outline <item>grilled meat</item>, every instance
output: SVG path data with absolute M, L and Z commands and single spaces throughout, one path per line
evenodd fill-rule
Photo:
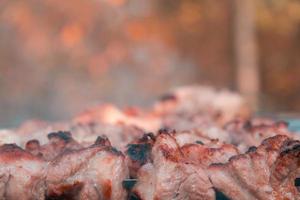
M 91 123 L 87 124 L 73 124 L 70 126 L 70 130 L 72 133 L 73 137 L 83 145 L 87 146 L 92 144 L 96 139 L 99 135 L 104 135 L 108 138 L 112 145 L 113 146 L 123 151 L 125 150 L 127 144 L 132 141 L 136 139 L 141 137 L 144 133 L 145 132 L 141 129 L 135 126 L 126 125 L 120 124 L 112 125 L 114 124 L 94 123 Z
M 300 141 L 292 140 L 286 136 L 278 135 L 264 140 L 261 145 L 256 148 L 250 148 L 247 153 L 238 155 L 233 157 L 226 164 L 212 164 L 209 168 L 209 173 L 210 179 L 215 187 L 231 199 L 235 200 L 236 199 L 254 200 L 259 199 L 263 200 L 268 199 L 284 199 L 295 200 L 300 199 L 300 194 L 295 184 L 296 179 L 300 177 Z
M 175 139 L 172 135 L 166 132 L 161 132 L 157 137 L 155 142 L 152 147 L 151 156 L 152 161 L 145 164 L 139 169 L 137 176 L 138 181 L 137 182 L 133 189 L 133 195 L 143 200 L 147 200 L 162 199 L 166 200 L 171 199 L 215 199 L 215 195 L 211 184 L 206 174 L 203 169 L 191 164 L 186 163 L 184 156 L 180 149 L 180 148 Z
M 127 194 L 122 185 L 122 181 L 128 178 L 128 170 L 125 163 L 125 159 L 122 153 L 109 146 L 94 144 L 96 145 L 78 150 L 72 150 L 68 152 L 65 152 L 50 162 L 46 175 L 47 185 L 47 195 L 49 199 L 66 198 L 66 199 L 93 200 L 104 199 L 119 200 L 126 199 Z
M 110 104 L 106 104 L 87 110 L 75 117 L 73 121 L 76 123 L 82 124 L 99 123 L 112 124 L 114 125 L 121 124 L 129 126 L 136 126 L 146 131 L 155 131 L 159 129 L 161 125 L 160 118 L 158 118 L 154 115 L 150 113 L 146 113 L 136 108 L 133 113 L 133 109 L 123 111 L 114 106 Z
M 5 144 L 0 147 L 0 199 L 17 200 L 21 199 L 28 200 L 40 200 L 44 199 L 46 187 L 45 171 L 47 166 L 45 161 L 25 151 L 16 145 L 14 144 Z
M 0 199 L 6 199 L 10 200 L 19 199 L 30 200 L 34 199 L 38 200 L 49 199 L 77 199 L 81 200 L 106 199 L 117 200 L 126 199 L 127 193 L 121 184 L 123 180 L 129 178 L 129 174 L 124 155 L 121 152 L 110 146 L 110 142 L 105 138 L 99 137 L 94 144 L 88 147 L 81 147 L 71 136 L 69 132 L 57 132 L 48 134 L 49 139 L 49 143 L 41 146 L 37 140 L 32 140 L 27 143 L 25 151 L 14 144 L 6 144 L 0 147 Z
M 49 143 L 42 145 L 41 146 L 38 140 L 31 140 L 27 142 L 25 148 L 26 150 L 34 155 L 41 157 L 45 160 L 49 161 L 53 159 L 64 151 L 69 150 L 73 150 L 82 148 L 82 146 L 73 139 L 70 132 L 57 131 L 59 132 L 53 132 L 48 134 Z
M 119 109 L 112 105 L 102 105 L 88 110 L 74 117 L 70 122 L 52 123 L 35 120 L 26 122 L 15 130 L 0 130 L 0 180 L 0 199 L 49 200 L 65 199 L 84 200 L 89 199 L 120 200 L 124 199 L 157 200 L 204 200 L 223 199 L 256 200 L 275 199 L 281 200 L 291 199 L 300 200 L 300 146 L 299 137 L 289 131 L 287 123 L 261 118 L 249 118 L 250 114 L 243 99 L 239 95 L 226 91 L 219 91 L 205 87 L 184 87 L 164 96 L 152 109 L 147 111 L 136 108 Z
M 154 110 L 161 115 L 166 115 L 183 114 L 191 116 L 201 114 L 207 115 L 213 118 L 219 122 L 217 123 L 223 124 L 237 117 L 246 118 L 250 116 L 250 110 L 245 101 L 241 96 L 235 93 L 226 90 L 218 91 L 210 87 L 192 86 L 187 87 L 182 87 L 175 90 L 166 96 L 164 96 L 169 98 L 163 98 L 158 102 L 154 105 Z
M 217 144 L 213 142 L 204 145 L 200 143 L 192 144 L 187 144 L 182 147 L 181 150 L 183 153 L 185 158 L 189 163 L 193 163 L 206 169 L 210 164 L 215 163 L 224 163 L 228 161 L 231 157 L 236 155 L 240 152 L 238 150 L 235 146 L 228 144 Z
M 264 139 L 278 135 L 284 135 L 295 139 L 299 139 L 299 136 L 291 133 L 288 129 L 288 123 L 280 121 L 278 122 L 255 119 L 255 118 L 251 120 L 234 120 L 226 125 L 225 129 L 229 134 L 231 138 L 231 143 L 237 145 L 241 151 L 246 151 L 249 147 L 254 146 L 258 146 Z
M 161 130 L 155 139 L 141 141 L 136 148 L 141 149 L 142 145 L 147 145 L 147 148 L 143 149 L 143 151 L 134 151 L 133 156 L 130 150 L 129 158 L 138 160 L 141 167 L 135 167 L 133 171 L 138 171 L 136 176 L 137 180 L 137 184 L 133 189 L 133 195 L 143 200 L 164 199 L 215 199 L 215 193 L 209 180 L 206 171 L 207 167 L 212 163 L 219 162 L 227 162 L 230 157 L 237 154 L 238 150 L 232 145 L 223 144 L 223 143 L 216 140 L 210 140 L 206 139 L 205 143 L 198 141 L 199 137 L 188 137 L 186 132 L 182 133 L 170 132 L 166 130 Z M 178 144 L 177 139 L 179 139 L 182 146 Z M 130 143 L 129 149 L 133 148 Z M 193 144 L 189 143 L 193 140 Z

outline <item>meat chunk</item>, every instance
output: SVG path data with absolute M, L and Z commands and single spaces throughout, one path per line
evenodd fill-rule
M 166 96 L 169 98 L 164 98 L 160 101 L 155 104 L 154 110 L 161 115 L 172 115 L 180 113 L 180 114 L 185 113 L 183 114 L 193 115 L 201 113 L 212 117 L 219 122 L 217 123 L 223 124 L 237 117 L 247 118 L 250 114 L 250 110 L 246 102 L 239 94 L 226 90 L 217 91 L 216 89 L 210 87 L 196 86 L 189 86 L 176 89 Z
M 288 136 L 278 135 L 264 140 L 260 146 L 256 148 L 250 148 L 247 153 L 238 155 L 233 157 L 226 164 L 214 164 L 209 167 L 209 176 L 214 186 L 220 191 L 233 200 L 245 199 L 246 200 L 259 199 L 263 200 L 268 199 L 300 199 L 300 194 L 296 187 L 295 182 L 300 175 L 300 141 L 292 140 L 287 137 Z
M 288 129 L 288 124 L 281 121 L 277 122 L 269 120 L 262 120 L 253 118 L 255 119 L 249 120 L 234 120 L 226 125 L 225 129 L 229 134 L 231 138 L 231 143 L 237 145 L 241 151 L 245 152 L 249 147 L 254 146 L 258 146 L 264 139 L 278 135 L 285 135 L 291 138 L 298 139 L 300 138 L 296 134 L 292 134 Z
M 30 121 L 26 121 L 20 125 L 17 129 L 14 130 L 14 133 L 20 138 L 20 142 L 19 145 L 23 147 L 24 145 L 25 147 L 26 142 L 30 140 L 37 140 L 41 143 L 39 144 L 44 144 L 48 142 L 47 137 L 48 133 L 55 132 L 57 132 L 61 130 L 69 130 L 69 123 L 65 123 L 59 122 L 52 123 L 44 121 L 38 120 L 28 120 Z
M 159 129 L 161 125 L 161 119 L 157 117 L 150 112 L 143 112 L 141 109 L 135 108 L 128 109 L 124 111 L 110 104 L 104 104 L 87 110 L 75 117 L 73 121 L 76 123 L 84 124 L 95 123 L 101 123 L 117 125 L 118 124 L 122 124 L 128 126 L 135 126 L 139 127 L 145 131 L 155 131 Z
M 106 200 L 119 200 L 126 199 L 127 194 L 122 185 L 122 180 L 129 178 L 129 173 L 125 162 L 125 158 L 123 154 L 110 146 L 96 144 L 90 147 L 77 150 L 66 151 L 50 162 L 48 167 L 46 180 L 47 184 L 47 198 L 52 199 L 62 198 L 84 200 L 88 199 L 93 200 L 103 199 Z
M 139 169 L 137 177 L 137 183 L 133 189 L 133 195 L 143 200 L 154 200 L 183 199 L 215 199 L 215 195 L 210 182 L 206 174 L 202 168 L 197 167 L 194 165 L 185 163 L 184 156 L 180 149 L 180 148 L 175 139 L 172 135 L 166 132 L 160 132 L 156 139 L 151 151 L 151 162 L 146 163 Z
M 46 163 L 41 159 L 30 154 L 14 144 L 6 144 L 0 147 L 0 199 L 17 200 L 21 199 L 26 200 L 43 200 L 45 195 L 46 185 L 45 177 Z
M 141 137 L 144 133 L 144 131 L 136 126 L 132 126 L 120 124 L 116 124 L 116 125 L 101 123 L 97 122 L 98 123 L 93 123 L 83 124 L 77 123 L 73 124 L 70 126 L 70 130 L 75 140 L 80 142 L 82 145 L 87 146 L 91 145 L 96 139 L 99 135 L 104 135 L 108 138 L 112 145 L 113 146 L 121 150 L 125 150 L 127 144 L 132 141 L 136 139 Z
M 56 132 L 48 134 L 49 143 L 44 145 L 40 145 L 38 140 L 32 140 L 27 143 L 25 150 L 13 144 L 7 144 L 0 147 L 0 199 L 16 200 L 21 198 L 25 200 L 62 199 L 76 199 L 83 200 L 104 199 L 117 200 L 126 199 L 128 193 L 123 189 L 122 180 L 129 178 L 129 174 L 124 155 L 120 152 L 111 146 L 107 138 L 99 137 L 94 144 L 86 148 L 80 147 L 72 138 L 69 132 Z
M 189 139 L 190 140 L 194 138 L 198 138 L 204 140 L 217 139 L 227 143 L 231 143 L 232 139 L 228 131 L 226 130 L 213 119 L 207 115 L 203 115 L 202 113 L 191 116 L 187 116 L 182 114 L 178 115 L 173 115 L 164 117 L 163 120 L 164 127 L 172 130 L 176 130 L 177 134 L 181 134 L 178 137 L 178 142 L 181 146 L 181 140 L 183 139 L 185 140 Z M 195 141 L 191 141 L 192 144 Z
M 27 151 L 33 154 L 33 155 L 41 157 L 46 160 L 49 161 L 53 159 L 61 153 L 66 150 L 79 149 L 83 147 L 77 142 L 73 139 L 70 132 L 63 131 L 59 131 L 57 132 L 53 132 L 48 134 L 48 136 L 49 142 L 41 146 L 38 140 L 31 140 L 27 142 L 25 147 Z

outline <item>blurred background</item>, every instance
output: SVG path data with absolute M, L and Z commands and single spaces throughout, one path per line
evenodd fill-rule
M 70 1 L 50 0 L 1 0 L 0 8 L 0 127 L 12 127 L 27 119 L 38 118 L 49 120 L 64 120 L 89 106 L 108 101 L 120 106 L 135 105 L 148 106 L 155 99 L 166 91 L 177 86 L 192 84 L 201 84 L 212 85 L 218 88 L 224 87 L 241 92 L 259 113 L 295 113 L 300 111 L 300 0 L 294 0 L 162 0 L 74 0 Z

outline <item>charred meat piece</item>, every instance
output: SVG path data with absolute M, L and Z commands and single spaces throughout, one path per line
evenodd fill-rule
M 14 144 L 6 144 L 0 147 L 0 199 L 17 200 L 21 199 L 24 200 L 43 200 L 46 190 L 45 175 L 46 162 L 41 159 L 30 154 Z
M 160 132 L 152 148 L 151 155 L 152 160 L 143 165 L 138 171 L 137 178 L 137 182 L 132 191 L 133 192 L 132 196 L 144 200 L 149 200 L 190 199 L 215 199 L 215 195 L 211 184 L 204 170 L 192 164 L 185 163 L 184 156 L 180 149 L 180 148 L 175 139 L 170 133 L 164 132 Z
M 144 134 L 142 138 L 138 139 L 127 145 L 126 156 L 127 163 L 130 171 L 130 176 L 134 178 L 136 177 L 136 174 L 140 167 L 146 163 L 151 161 L 151 152 L 153 144 L 155 141 L 155 136 L 151 133 L 147 133 L 149 134 Z
M 77 142 L 73 139 L 70 132 L 60 131 L 56 132 L 53 132 L 48 134 L 49 143 L 48 141 L 48 143 L 44 145 L 40 145 L 38 140 L 31 140 L 26 143 L 26 150 L 34 155 L 39 156 L 43 158 L 48 161 L 52 160 L 53 159 L 61 153 L 66 150 L 79 149 L 83 147 Z
M 295 140 L 290 140 L 287 136 L 279 135 L 264 140 L 259 147 L 250 149 L 246 154 L 242 154 L 232 157 L 226 164 L 212 164 L 209 168 L 209 173 L 210 179 L 215 187 L 220 191 L 233 200 L 239 200 L 242 199 L 248 200 L 283 199 L 289 200 L 296 199 L 300 199 L 300 194 L 294 181 L 300 176 L 300 142 Z
M 300 138 L 296 134 L 292 134 L 288 129 L 288 124 L 282 121 L 276 122 L 268 120 L 262 119 L 253 119 L 251 120 L 235 120 L 229 123 L 225 126 L 225 130 L 229 133 L 232 143 L 238 146 L 240 150 L 245 152 L 245 150 L 252 146 L 258 146 L 264 139 L 278 135 L 285 135 L 291 138 L 298 139 Z
M 54 132 L 58 132 L 61 130 L 69 130 L 69 123 L 64 123 L 60 122 L 56 123 L 52 123 L 39 120 L 28 120 L 30 121 L 26 121 L 22 124 L 13 132 L 20 137 L 20 143 L 17 143 L 21 146 L 25 146 L 26 142 L 30 140 L 37 140 L 42 144 L 46 143 L 48 142 L 47 138 L 47 134 L 50 133 Z
M 17 199 L 32 200 L 41 200 L 46 199 L 50 200 L 59 199 L 76 199 L 81 200 L 92 199 L 104 199 L 117 200 L 126 199 L 127 193 L 122 184 L 123 180 L 129 178 L 129 174 L 124 155 L 114 148 L 110 146 L 110 142 L 105 137 L 99 137 L 94 144 L 86 148 L 80 148 L 68 132 L 55 132 L 48 135 L 50 142 L 45 145 L 40 145 L 37 140 L 32 140 L 27 143 L 26 147 L 27 151 L 13 144 L 7 144 L 0 147 L 0 199 L 17 200 Z M 48 150 L 49 155 L 41 154 Z
M 128 169 L 125 162 L 125 158 L 123 154 L 112 147 L 94 144 L 90 147 L 76 150 L 65 151 L 49 163 L 46 180 L 47 186 L 47 199 L 58 199 L 63 198 L 70 199 L 87 200 L 85 199 L 94 200 L 102 199 L 107 200 L 119 200 L 126 199 L 127 194 L 122 185 L 122 180 L 129 178 Z

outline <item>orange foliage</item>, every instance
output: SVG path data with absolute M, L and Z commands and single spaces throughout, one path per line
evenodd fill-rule
M 79 26 L 81 25 L 76 24 L 72 24 L 64 26 L 61 32 L 60 37 L 64 45 L 68 47 L 73 47 L 81 41 L 82 39 L 83 34 L 82 27 Z
M 235 87 L 234 66 L 232 51 L 233 23 L 231 0 L 203 0 L 199 1 L 191 0 L 80 0 L 65 1 L 55 0 L 15 0 L 1 2 L 0 30 L 0 105 L 3 113 L 0 117 L 2 124 L 14 124 L 26 117 L 44 117 L 50 119 L 67 118 L 83 108 L 100 100 L 108 100 L 120 105 L 131 104 L 146 104 L 163 92 L 174 86 L 198 83 L 212 84 L 221 87 Z M 288 110 L 299 109 L 300 92 L 300 61 L 299 57 L 300 47 L 299 41 L 300 5 L 299 1 L 289 0 L 282 1 L 274 0 L 255 0 L 257 15 L 257 36 L 261 69 L 263 109 L 278 110 Z M 137 91 L 140 98 L 136 98 Z

